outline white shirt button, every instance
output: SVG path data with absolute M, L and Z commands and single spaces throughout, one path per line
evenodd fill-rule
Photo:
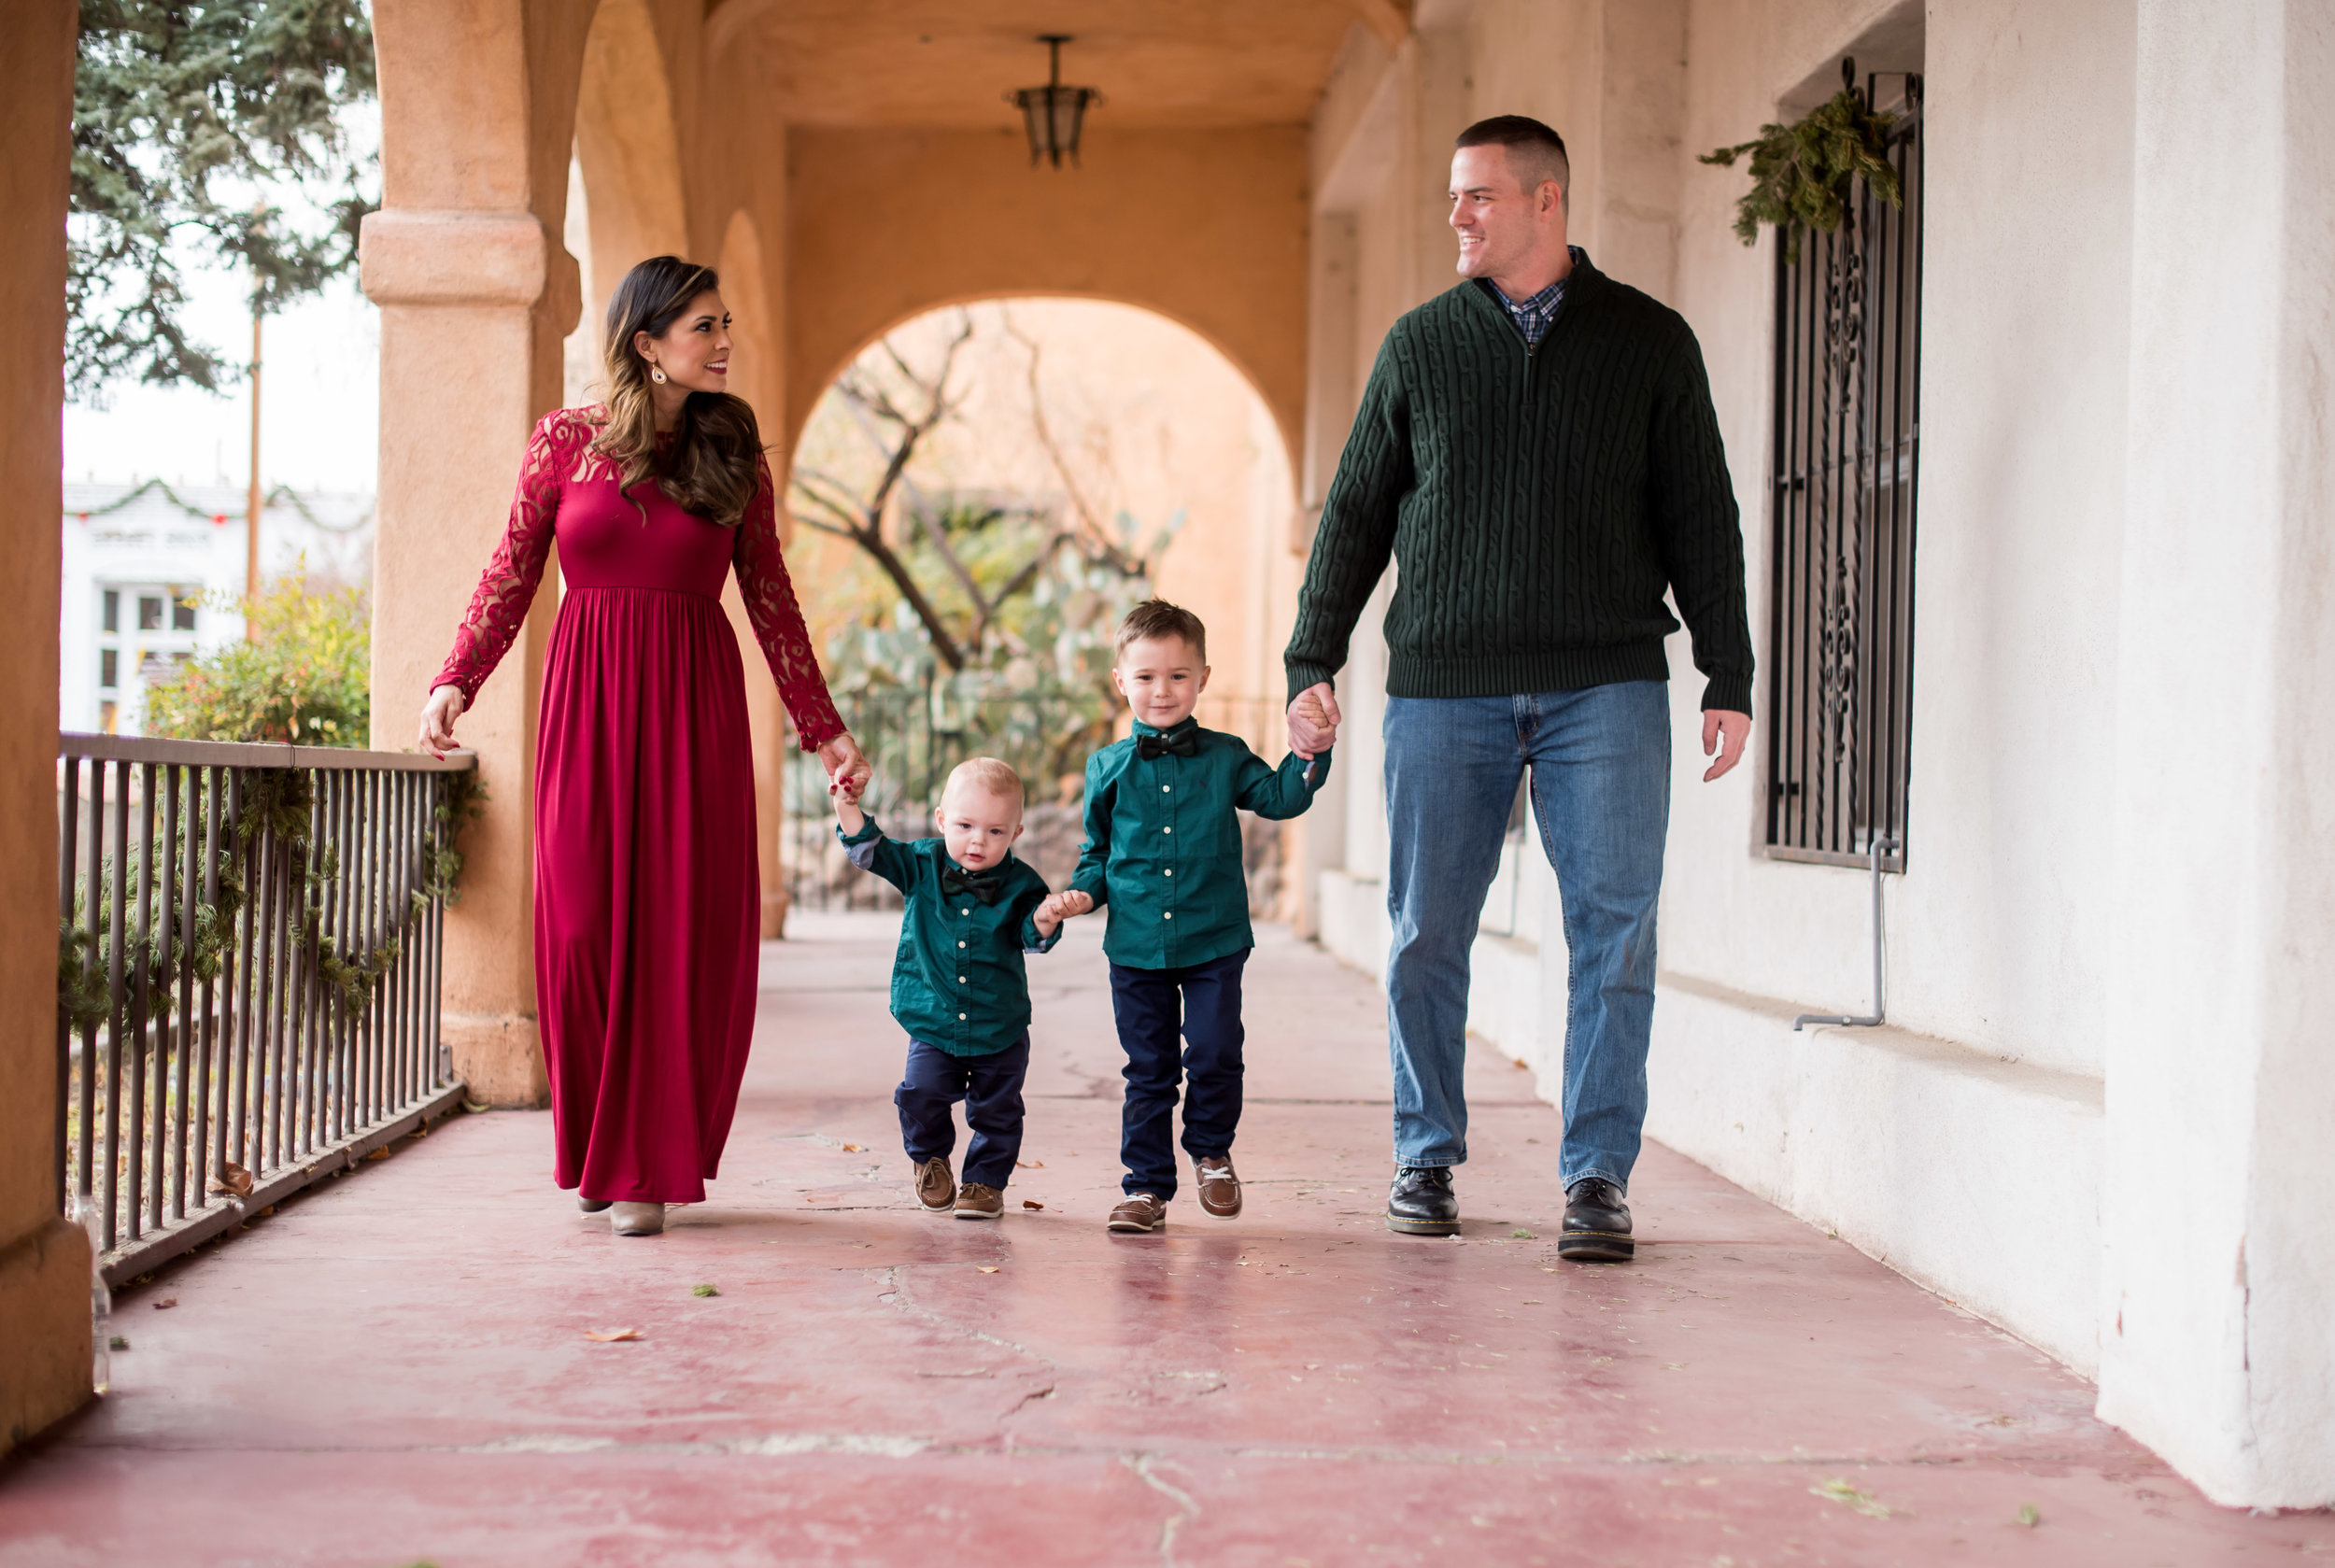
M 960 1012 L 958 1016 L 959 1021 L 965 1021 L 968 1015 L 966 1013 Z
M 1162 916 L 1166 920 L 1172 920 L 1173 916 L 1173 911 L 1165 911 Z
M 1167 784 L 1162 784 L 1162 793 L 1168 793 L 1171 792 L 1171 786 Z
M 1168 834 L 1172 834 L 1172 826 L 1162 826 L 1162 832 Z
M 960 940 L 958 944 L 959 948 L 962 949 L 966 948 L 967 944 L 964 940 Z
M 960 908 L 960 915 L 969 915 L 969 908 Z
M 958 983 L 962 984 L 966 983 L 966 977 L 962 976 L 958 976 Z
M 1163 874 L 1171 878 L 1173 874 L 1172 869 L 1167 869 Z

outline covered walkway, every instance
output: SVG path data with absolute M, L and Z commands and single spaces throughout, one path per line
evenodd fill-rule
M 1252 968 L 1250 1109 L 1238 1154 L 1252 1197 L 1241 1221 L 1206 1222 L 1186 1196 L 1159 1237 L 1108 1237 L 1118 1085 L 1097 921 L 1034 967 L 1039 1014 L 1026 1161 L 1001 1226 L 925 1216 L 913 1204 L 888 1098 L 901 1052 L 883 1004 L 892 930 L 884 916 L 800 916 L 794 939 L 766 946 L 759 1040 L 722 1181 L 658 1241 L 619 1241 L 550 1188 L 542 1113 L 460 1117 L 124 1295 L 114 1392 L 18 1461 L 0 1492 L 0 1563 L 347 1564 L 1139 1564 L 1973 1562 L 2142 1565 L 2335 1560 L 2335 1518 L 2256 1518 L 2210 1506 L 2159 1460 L 2092 1418 L 2093 1388 L 2031 1349 L 1672 1152 L 1649 1148 L 1633 1192 L 1649 1244 L 1633 1267 L 1559 1266 L 1554 1258 L 1556 1114 L 1504 1060 L 1479 1059 L 1464 1239 L 1396 1238 L 1381 1227 L 1388 1089 L 1380 1001 L 1370 982 L 1271 927 Z M 586 1333 L 628 1327 L 638 1341 L 596 1343 Z

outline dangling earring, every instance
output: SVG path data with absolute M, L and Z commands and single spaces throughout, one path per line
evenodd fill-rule
M 650 380 L 658 385 L 667 384 L 668 378 L 659 367 L 652 363 L 649 370 Z

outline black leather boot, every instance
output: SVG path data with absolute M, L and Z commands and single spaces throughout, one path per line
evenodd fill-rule
M 1399 1166 L 1389 1194 L 1386 1222 L 1390 1230 L 1409 1235 L 1444 1236 L 1457 1234 L 1461 1228 L 1451 1167 Z
M 1632 1218 L 1621 1189 L 1601 1177 L 1586 1177 L 1570 1186 L 1558 1248 L 1559 1257 L 1575 1261 L 1629 1261 L 1634 1257 Z

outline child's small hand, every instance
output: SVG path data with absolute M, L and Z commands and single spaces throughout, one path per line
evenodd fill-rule
M 1085 893 L 1072 890 L 1051 894 L 1035 911 L 1032 917 L 1033 923 L 1042 936 L 1051 936 L 1065 919 L 1089 912 L 1096 907 L 1093 897 Z

